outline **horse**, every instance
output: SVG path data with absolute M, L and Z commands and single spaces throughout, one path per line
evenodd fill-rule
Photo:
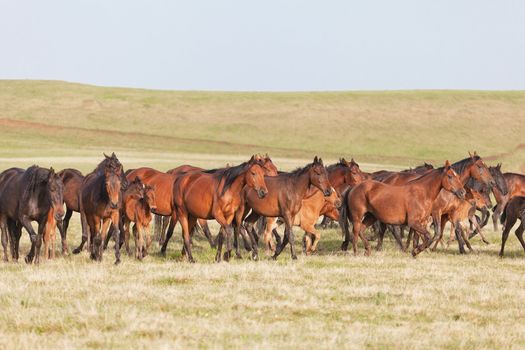
M 130 234 L 129 229 L 130 224 L 133 223 L 133 231 L 135 242 L 135 258 L 141 260 L 146 256 L 151 243 L 151 238 L 149 230 L 149 226 L 152 219 L 151 211 L 156 209 L 155 188 L 148 185 L 144 185 L 138 176 L 134 181 L 130 182 L 127 189 L 123 194 L 123 206 L 121 212 L 122 227 L 123 227 L 125 247 L 129 255 L 131 252 L 129 246 L 129 238 Z
M 330 196 L 326 197 L 316 187 L 312 187 L 308 192 L 306 196 L 302 201 L 301 208 L 294 218 L 294 226 L 300 227 L 305 233 L 303 239 L 303 246 L 305 255 L 310 255 L 317 250 L 317 246 L 320 240 L 320 234 L 315 228 L 315 224 L 321 215 L 326 215 L 334 220 L 339 220 L 339 213 L 338 209 L 341 204 L 341 196 L 333 187 Z M 267 231 L 276 221 L 279 226 L 285 222 L 275 218 L 267 218 Z M 274 228 L 271 233 L 277 235 Z M 265 240 L 267 247 L 270 243 Z M 265 237 L 272 235 L 265 233 Z
M 67 241 L 67 232 L 70 220 L 73 212 L 80 212 L 79 203 L 79 191 L 84 178 L 81 172 L 75 169 L 68 168 L 62 170 L 57 173 L 64 185 L 64 203 L 66 207 L 66 212 L 63 221 L 63 228 L 61 233 L 62 249 L 62 254 L 68 254 L 69 252 Z
M 184 252 L 189 262 L 195 262 L 191 252 L 190 235 L 198 219 L 214 219 L 222 226 L 219 234 L 218 247 L 215 259 L 218 263 L 221 259 L 224 236 L 226 234 L 226 250 L 224 260 L 229 261 L 232 248 L 231 241 L 233 230 L 231 225 L 234 215 L 241 203 L 241 192 L 245 185 L 254 189 L 258 197 L 264 198 L 268 192 L 265 181 L 261 158 L 252 156 L 250 160 L 237 166 L 200 172 L 192 172 L 179 175 L 173 186 L 173 196 L 176 209 L 171 219 L 173 223 L 179 220 L 183 230 Z
M 79 198 L 82 227 L 82 240 L 79 246 L 72 252 L 76 254 L 80 253 L 88 239 L 88 230 L 90 235 L 90 259 L 98 261 L 102 260 L 104 244 L 106 236 L 111 226 L 115 243 L 115 264 L 120 264 L 120 209 L 122 205 L 122 178 L 124 174 L 121 163 L 113 152 L 111 157 L 104 154 L 105 159 L 100 163 L 94 171 L 86 176 L 81 186 Z
M 451 191 L 461 198 L 465 197 L 465 191 L 458 175 L 451 167 L 447 160 L 443 168 L 435 169 L 416 179 L 411 181 L 405 185 L 399 186 L 388 185 L 372 180 L 368 180 L 356 186 L 352 191 L 348 192 L 345 199 L 346 203 L 342 211 L 342 222 L 345 226 L 344 230 L 348 230 L 348 218 L 353 224 L 353 238 L 352 242 L 354 254 L 357 254 L 357 240 L 359 235 L 365 244 L 366 255 L 370 255 L 370 247 L 363 230 L 377 220 L 385 224 L 396 225 L 407 225 L 415 230 L 419 234 L 424 237 L 424 242 L 411 252 L 414 257 L 429 246 L 433 242 L 426 227 L 433 203 L 442 188 Z
M 488 168 L 480 156 L 477 155 L 475 151 L 472 155 L 469 151 L 469 157 L 456 162 L 450 166 L 459 176 L 461 182 L 464 186 L 471 177 L 487 186 L 489 188 L 493 188 L 497 185 Z M 346 251 L 349 243 L 351 241 L 350 237 L 350 233 L 348 229 L 348 224 L 343 231 L 345 239 L 341 247 L 342 251 Z M 402 249 L 403 246 L 400 240 L 401 234 L 397 228 L 393 227 L 394 237 Z M 380 249 L 386 226 L 382 225 L 379 231 L 378 249 L 379 247 Z M 440 221 L 434 222 L 435 226 L 435 233 L 434 238 L 438 237 L 440 230 Z M 402 178 L 398 177 L 397 180 L 396 185 L 403 185 L 398 180 Z M 416 179 L 411 179 L 404 184 L 406 184 Z M 343 201 L 343 208 L 345 205 L 345 201 Z M 420 176 L 415 178 L 417 179 L 421 177 Z
M 332 193 L 332 187 L 329 180 L 327 171 L 323 164 L 322 159 L 316 156 L 313 162 L 290 173 L 281 173 L 273 177 L 266 177 L 266 182 L 268 189 L 268 195 L 264 198 L 258 197 L 256 192 L 252 190 L 247 191 L 246 196 L 246 204 L 245 213 L 251 208 L 252 212 L 246 219 L 247 226 L 246 231 L 252 232 L 254 224 L 260 216 L 271 217 L 279 217 L 283 218 L 285 225 L 285 234 L 282 242 L 276 249 L 272 258 L 276 259 L 289 242 L 292 259 L 297 259 L 294 244 L 293 225 L 297 214 L 300 210 L 304 199 L 310 186 L 317 187 L 326 198 Z M 236 217 L 237 222 L 242 222 L 242 218 Z
M 447 243 L 447 247 L 452 240 L 452 235 L 455 234 L 459 245 L 459 250 L 461 254 L 465 254 L 464 244 L 466 244 L 470 251 L 473 251 L 469 241 L 470 235 L 461 223 L 467 220 L 470 221 L 476 228 L 482 237 L 483 241 L 488 244 L 486 240 L 479 230 L 479 224 L 475 215 L 476 208 L 486 206 L 490 200 L 487 195 L 483 194 L 484 185 L 481 183 L 471 178 L 465 187 L 466 191 L 466 195 L 464 200 L 460 199 L 450 192 L 442 189 L 433 204 L 432 211 L 433 222 L 440 221 L 440 230 L 439 235 L 431 250 L 436 250 L 437 245 L 442 239 L 444 227 L 447 221 L 451 221 L 451 229 L 449 241 Z M 407 241 L 407 248 L 410 241 L 411 232 Z
M 505 207 L 502 212 L 501 219 L 501 224 L 504 225 L 504 229 L 502 233 L 502 239 L 501 248 L 499 254 L 501 258 L 504 256 L 504 250 L 507 238 L 512 228 L 518 219 L 520 219 L 520 224 L 515 233 L 523 248 L 525 251 L 525 242 L 523 238 L 523 233 L 525 229 L 525 196 L 514 196 L 506 203 Z
M 345 158 L 340 158 L 338 163 L 333 164 L 326 167 L 329 180 L 333 188 L 339 193 L 343 193 L 348 189 L 365 180 L 367 177 L 360 169 L 359 164 L 352 158 L 349 163 Z M 324 217 L 320 225 L 324 228 L 328 227 L 333 221 L 328 217 Z
M 509 172 L 501 174 L 501 166 L 499 163 L 498 166 L 491 168 L 491 172 L 496 174 L 496 177 L 500 179 L 498 183 L 501 185 L 494 189 L 493 188 L 493 193 L 496 200 L 496 205 L 493 210 L 493 220 L 494 230 L 498 231 L 498 222 L 506 204 L 511 199 L 516 196 L 525 196 L 525 175 Z M 501 175 L 501 177 L 497 175 L 498 171 Z
M 4 253 L 4 260 L 7 261 L 7 232 L 8 230 L 12 259 L 17 261 L 19 257 L 19 244 L 22 226 L 29 234 L 31 242 L 31 250 L 25 258 L 26 263 L 39 263 L 42 238 L 51 209 L 56 222 L 61 222 L 64 214 L 63 205 L 63 184 L 59 177 L 52 168 L 46 169 L 34 165 L 25 170 L 18 168 L 10 168 L 0 174 L 0 225 L 2 229 L 2 242 Z M 38 225 L 37 233 L 32 226 L 30 221 L 37 221 Z
M 255 156 L 255 160 L 262 166 L 265 176 L 276 176 L 278 171 L 267 153 L 264 157 L 259 155 Z M 205 219 L 197 219 L 198 225 L 194 225 L 194 232 L 200 226 L 209 243 L 212 248 L 216 248 L 216 243 L 213 239 L 211 232 Z M 195 167 L 188 165 L 184 165 L 167 171 L 172 174 L 178 175 L 190 172 L 203 172 L 202 168 Z M 234 244 L 236 252 L 236 257 L 241 258 L 238 248 L 238 237 L 239 231 L 236 224 L 234 227 Z M 165 253 L 168 243 L 171 238 L 173 230 L 170 235 L 169 231 L 162 244 L 161 252 Z M 251 238 L 243 232 L 243 236 L 245 243 L 250 250 L 253 247 Z M 242 199 L 240 209 L 238 210 L 243 210 L 244 199 Z M 244 198 L 244 192 L 247 188 L 245 187 L 240 195 Z M 255 260 L 257 257 L 256 250 L 253 254 Z M 212 173 L 214 170 L 207 171 Z
M 44 254 L 44 259 L 48 260 L 49 259 L 55 259 L 55 250 L 56 234 L 56 230 L 58 223 L 55 217 L 55 213 L 52 207 L 48 212 L 47 219 L 45 223 L 45 226 L 43 234 Z

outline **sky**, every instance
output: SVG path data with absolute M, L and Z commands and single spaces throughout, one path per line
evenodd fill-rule
M 0 0 L 0 79 L 40 79 L 61 80 L 99 85 L 178 90 L 287 91 L 441 89 L 525 90 L 525 1 L 509 0 L 348 0 L 344 1 L 328 0 L 201 0 L 175 1 L 21 0 Z

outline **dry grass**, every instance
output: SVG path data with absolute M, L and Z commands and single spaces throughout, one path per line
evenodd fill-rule
M 340 236 L 337 230 L 325 230 L 318 256 L 300 256 L 297 262 L 290 261 L 287 250 L 276 262 L 265 259 L 256 263 L 246 260 L 212 264 L 213 252 L 202 240 L 195 241 L 197 264 L 192 265 L 180 261 L 180 233 L 176 232 L 176 242 L 170 245 L 168 259 L 153 254 L 141 263 L 125 256 L 120 266 L 114 267 L 112 253 L 107 251 L 102 263 L 90 262 L 86 253 L 45 263 L 38 267 L 22 264 L 2 264 L 0 330 L 0 348 L 53 347 L 112 348 L 228 348 L 335 348 L 504 348 L 525 346 L 522 302 L 525 297 L 525 285 L 522 278 L 525 254 L 512 236 L 504 260 L 498 259 L 499 235 L 488 234 L 493 244 L 486 246 L 475 238 L 476 254 L 459 257 L 455 247 L 433 253 L 425 253 L 416 259 L 398 252 L 389 241 L 384 252 L 376 252 L 370 257 L 346 255 L 339 252 Z M 74 216 L 71 242 L 78 242 L 78 219 Z M 27 251 L 27 237 L 24 237 L 24 251 Z

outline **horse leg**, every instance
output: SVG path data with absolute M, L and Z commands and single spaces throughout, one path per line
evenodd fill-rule
M 391 225 L 392 231 L 392 233 L 395 239 L 396 243 L 398 247 L 402 252 L 406 252 L 402 240 L 401 230 L 403 229 L 403 226 L 393 225 L 392 227 Z
M 137 223 L 134 223 L 132 229 L 134 238 L 135 246 L 135 257 L 137 260 L 141 260 L 141 249 L 139 233 L 137 227 Z
M 409 226 L 415 230 L 418 234 L 422 236 L 423 240 L 423 242 L 422 243 L 417 245 L 412 251 L 412 254 L 414 258 L 416 256 L 431 245 L 433 241 L 431 237 L 430 233 L 426 228 L 424 223 L 420 222 L 409 222 Z
M 460 254 L 466 254 L 465 247 L 464 249 L 465 242 L 462 235 L 461 229 L 459 226 L 459 222 L 457 221 L 452 225 L 454 226 L 454 230 L 455 236 L 458 242 L 459 250 Z
M 377 233 L 378 238 L 378 242 L 376 247 L 376 251 L 381 251 L 384 237 L 386 229 L 386 225 L 385 224 L 378 221 L 378 225 L 377 230 L 378 228 L 378 235 Z
M 81 242 L 79 246 L 73 250 L 73 254 L 78 254 L 82 251 L 85 244 L 88 240 L 88 231 L 92 230 L 89 227 L 87 219 L 85 213 L 84 214 L 82 210 L 80 211 L 81 225 L 82 235 Z M 89 247 L 89 242 L 88 244 L 88 249 Z
M 7 246 L 9 240 L 8 239 L 8 234 L 6 225 L 3 223 L 0 225 L 1 241 L 2 244 L 4 257 L 3 258 L 4 262 L 6 262 L 10 259 L 8 259 Z
M 177 216 L 182 227 L 182 232 L 184 244 L 184 249 L 186 253 L 187 258 L 190 263 L 194 263 L 195 261 L 192 255 L 191 248 L 190 233 L 194 226 L 196 222 L 196 218 L 192 217 L 193 216 L 188 215 L 182 211 L 180 211 Z
M 166 236 L 162 244 L 161 251 L 160 251 L 163 256 L 167 255 L 166 254 L 167 246 L 173 234 L 175 225 L 177 221 L 177 214 L 174 210 L 172 213 L 171 219 L 169 222 L 169 226 L 167 230 Z
M 222 256 L 222 248 L 224 240 L 224 229 L 221 227 L 218 234 L 217 239 L 217 250 L 215 258 L 216 263 L 217 263 L 221 262 Z
M 227 224 L 223 227 L 225 227 L 226 249 L 223 256 L 224 260 L 224 261 L 229 262 L 230 259 L 232 254 L 232 248 L 233 250 L 232 243 L 234 230 L 231 224 Z
M 278 218 L 269 217 L 267 218 L 266 219 L 266 224 L 264 228 L 263 239 L 264 244 L 266 248 L 267 254 L 268 255 L 272 254 L 270 253 L 275 253 L 276 249 L 276 246 L 272 238 L 273 230 L 273 226 L 277 219 Z M 280 245 L 280 243 L 277 244 Z
M 213 238 L 213 236 L 208 225 L 207 220 L 201 219 L 200 218 L 199 223 L 208 242 L 211 248 L 215 248 L 216 246 L 216 244 Z
M 411 228 L 409 228 L 409 232 L 407 238 L 405 247 L 405 251 L 406 251 L 410 248 L 410 244 L 412 240 L 414 232 L 415 231 Z
M 67 232 L 69 225 L 70 220 L 72 216 L 73 211 L 68 208 L 67 208 L 65 216 L 62 222 L 61 226 L 59 222 L 57 225 L 61 236 L 62 248 L 62 254 L 65 255 L 69 255 L 69 249 L 67 243 Z
M 523 233 L 525 229 L 524 224 L 523 218 L 522 216 L 522 220 L 518 228 L 516 229 L 515 234 L 520 242 L 522 246 L 522 247 L 525 251 L 525 242 L 523 238 Z
M 462 240 L 466 245 L 470 252 L 473 252 L 474 250 L 471 245 L 466 233 L 466 229 L 465 228 L 459 220 L 456 225 L 456 227 L 459 231 L 460 237 L 461 235 Z
M 273 260 L 277 260 L 275 259 L 277 258 L 288 243 L 289 241 L 289 232 L 285 227 L 285 231 L 282 243 L 279 245 L 277 245 L 273 256 L 272 257 Z
M 313 231 L 314 241 L 312 245 L 311 252 L 312 253 L 316 252 L 317 251 L 317 247 L 320 241 L 320 236 L 321 236 L 319 232 L 315 229 L 315 227 L 314 225 Z

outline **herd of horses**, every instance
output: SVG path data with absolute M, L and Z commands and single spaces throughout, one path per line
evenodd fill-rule
M 39 263 L 43 243 L 45 259 L 55 257 L 56 228 L 60 232 L 63 254 L 68 254 L 67 232 L 73 211 L 80 213 L 82 240 L 72 253 L 77 254 L 87 247 L 91 259 L 100 261 L 112 237 L 115 243 L 115 264 L 120 262 L 122 245 L 131 256 L 130 238 L 132 230 L 135 243 L 134 257 L 140 260 L 147 255 L 154 237 L 158 240 L 164 255 L 177 223 L 181 224 L 183 243 L 182 254 L 190 263 L 195 261 L 192 254 L 192 235 L 201 230 L 216 251 L 215 261 L 228 260 L 234 255 L 241 258 L 241 245 L 257 260 L 260 239 L 266 250 L 275 260 L 289 244 L 291 259 L 297 259 L 293 227 L 298 226 L 304 231 L 303 248 L 306 255 L 314 254 L 320 240 L 317 222 L 323 217 L 322 227 L 339 223 L 344 240 L 340 248 L 345 252 L 351 244 L 356 255 L 358 239 L 362 240 L 367 256 L 371 250 L 366 228 L 371 228 L 380 251 L 386 231 L 391 231 L 400 250 L 406 251 L 411 247 L 413 257 L 428 248 L 435 250 L 439 243 L 443 244 L 443 234 L 446 223 L 450 222 L 451 231 L 448 243 L 457 240 L 460 253 L 466 253 L 464 246 L 471 250 L 470 238 L 478 234 L 487 243 L 481 229 L 488 223 L 491 207 L 494 227 L 498 231 L 498 220 L 504 225 L 500 255 L 504 254 L 505 241 L 518 218 L 521 222 L 516 234 L 525 251 L 523 236 L 525 221 L 525 175 L 501 172 L 501 164 L 491 168 L 475 153 L 453 164 L 448 161 L 438 168 L 428 164 L 398 172 L 384 170 L 371 173 L 363 172 L 353 159 L 349 162 L 342 157 L 338 163 L 325 166 L 321 158 L 315 157 L 312 163 L 291 172 L 280 172 L 268 156 L 255 155 L 240 165 L 208 170 L 188 165 L 183 165 L 165 172 L 145 167 L 125 171 L 115 153 L 103 159 L 93 171 L 86 175 L 75 169 L 65 169 L 59 172 L 34 165 L 25 170 L 18 168 L 7 169 L 0 174 L 0 229 L 4 260 L 8 261 L 8 245 L 13 261 L 19 259 L 19 244 L 23 228 L 29 233 L 31 248 L 24 261 Z M 218 235 L 214 239 L 206 220 L 214 220 L 221 226 Z M 284 236 L 279 235 L 276 226 L 284 224 Z M 154 216 L 155 221 L 153 238 L 149 228 Z M 493 208 L 491 201 L 491 192 L 496 202 Z M 36 232 L 31 223 L 35 221 L 38 225 Z

